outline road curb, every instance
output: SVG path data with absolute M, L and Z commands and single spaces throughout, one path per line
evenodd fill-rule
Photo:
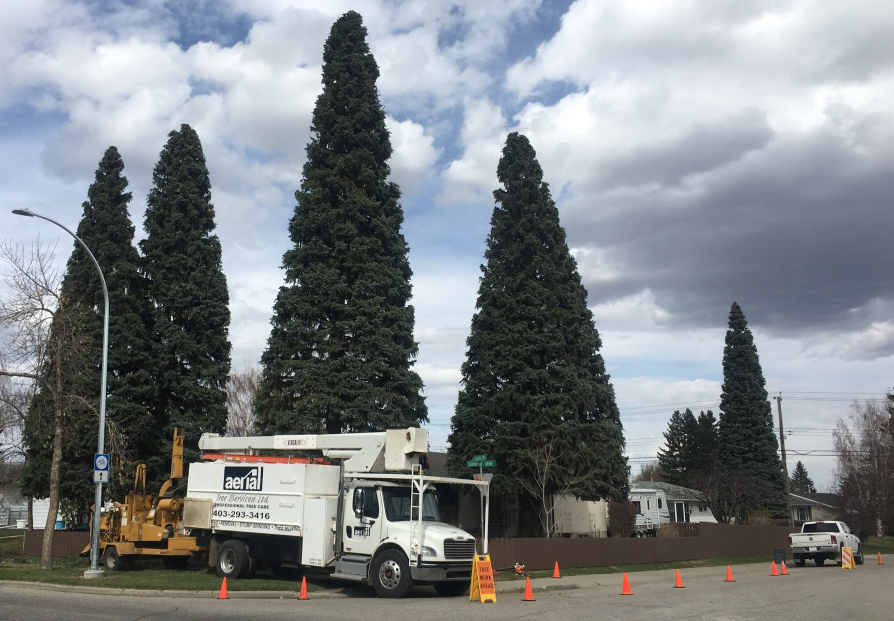
M 153 597 L 218 599 L 219 591 L 199 591 L 109 588 L 103 587 L 67 585 L 22 581 L 0 580 L 0 586 L 6 586 L 38 590 L 112 596 Z M 233 591 L 231 588 L 228 592 L 229 599 L 297 599 L 298 591 Z M 345 594 L 333 591 L 310 591 L 310 599 L 349 597 Z

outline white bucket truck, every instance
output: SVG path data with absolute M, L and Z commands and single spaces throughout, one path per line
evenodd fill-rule
M 380 597 L 402 597 L 416 584 L 432 584 L 441 595 L 462 595 L 469 586 L 476 542 L 472 535 L 440 521 L 435 484 L 475 485 L 489 501 L 488 482 L 426 476 L 423 468 L 428 446 L 428 430 L 409 427 L 377 433 L 232 437 L 204 434 L 199 443 L 205 461 L 190 465 L 183 524 L 209 551 L 209 562 L 221 577 L 236 578 L 250 576 L 261 562 L 276 570 L 283 567 L 310 567 L 331 569 L 331 576 L 372 584 Z

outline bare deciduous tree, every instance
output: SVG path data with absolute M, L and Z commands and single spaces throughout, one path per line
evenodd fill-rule
M 255 401 L 259 383 L 261 379 L 261 370 L 256 367 L 248 367 L 230 373 L 226 387 L 226 405 L 228 414 L 227 423 L 227 436 L 240 437 L 254 435 L 257 431 L 257 419 L 255 411 Z
M 645 463 L 640 466 L 640 471 L 633 479 L 634 482 L 640 481 L 651 482 L 662 482 L 665 480 L 664 473 L 660 464 L 656 462 L 648 462 L 650 463 Z
M 874 399 L 852 404 L 848 422 L 840 418 L 834 435 L 837 460 L 835 476 L 842 499 L 844 516 L 851 526 L 865 535 L 873 533 L 881 536 L 894 527 L 894 449 L 894 430 L 890 405 Z
M 25 415 L 33 393 L 34 383 L 27 380 L 0 375 L 0 484 L 7 485 L 17 485 L 21 482 L 22 467 L 25 457 L 24 432 Z M 28 526 L 32 528 L 31 513 L 32 505 L 29 498 Z M 2 362 L 0 362 L 0 369 L 4 368 Z
M 51 419 L 39 422 L 52 430 L 52 457 L 49 482 L 49 508 L 42 545 L 41 568 L 48 569 L 52 567 L 52 541 L 55 521 L 60 502 L 59 491 L 66 409 L 66 403 L 78 397 L 66 394 L 62 358 L 78 350 L 83 331 L 77 326 L 76 314 L 68 311 L 60 292 L 60 274 L 53 264 L 54 250 L 41 247 L 39 240 L 29 251 L 8 242 L 0 243 L 0 258 L 6 265 L 4 272 L 8 290 L 0 298 L 0 337 L 2 341 L 0 363 L 0 376 L 30 381 L 34 392 L 28 398 L 29 407 L 33 401 L 32 396 L 43 395 L 51 406 Z
M 0 374 L 0 463 L 13 463 L 23 461 L 25 456 L 24 437 L 24 425 L 26 412 L 32 396 L 34 386 L 32 382 Z M 0 368 L 4 368 L 2 361 L 2 353 L 0 353 Z
M 544 433 L 530 439 L 523 453 L 530 475 L 519 480 L 524 490 L 534 498 L 538 505 L 537 511 L 545 537 L 551 537 L 556 529 L 554 515 L 557 499 L 566 495 L 592 477 L 599 475 L 601 465 L 587 462 L 570 463 L 566 458 L 568 438 L 562 438 L 558 433 Z

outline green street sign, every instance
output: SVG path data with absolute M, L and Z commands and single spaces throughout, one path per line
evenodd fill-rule
M 487 455 L 485 454 L 480 454 L 472 457 L 471 461 L 474 462 L 480 462 L 487 461 L 488 459 Z
M 477 468 L 482 467 L 496 467 L 497 464 L 496 460 L 485 460 L 479 461 L 471 460 L 466 462 L 467 467 Z

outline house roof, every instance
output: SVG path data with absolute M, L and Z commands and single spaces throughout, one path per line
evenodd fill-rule
M 429 465 L 428 474 L 439 477 L 446 477 L 450 476 L 447 467 L 447 453 L 437 452 L 429 452 L 428 454 Z
M 793 493 L 791 495 L 793 502 L 797 499 L 808 504 L 817 505 L 822 505 L 830 508 L 837 509 L 841 508 L 842 500 L 840 494 L 828 493 Z
M 700 491 L 664 482 L 650 482 L 640 481 L 634 483 L 631 492 L 635 489 L 647 489 L 663 491 L 668 499 L 704 501 Z

